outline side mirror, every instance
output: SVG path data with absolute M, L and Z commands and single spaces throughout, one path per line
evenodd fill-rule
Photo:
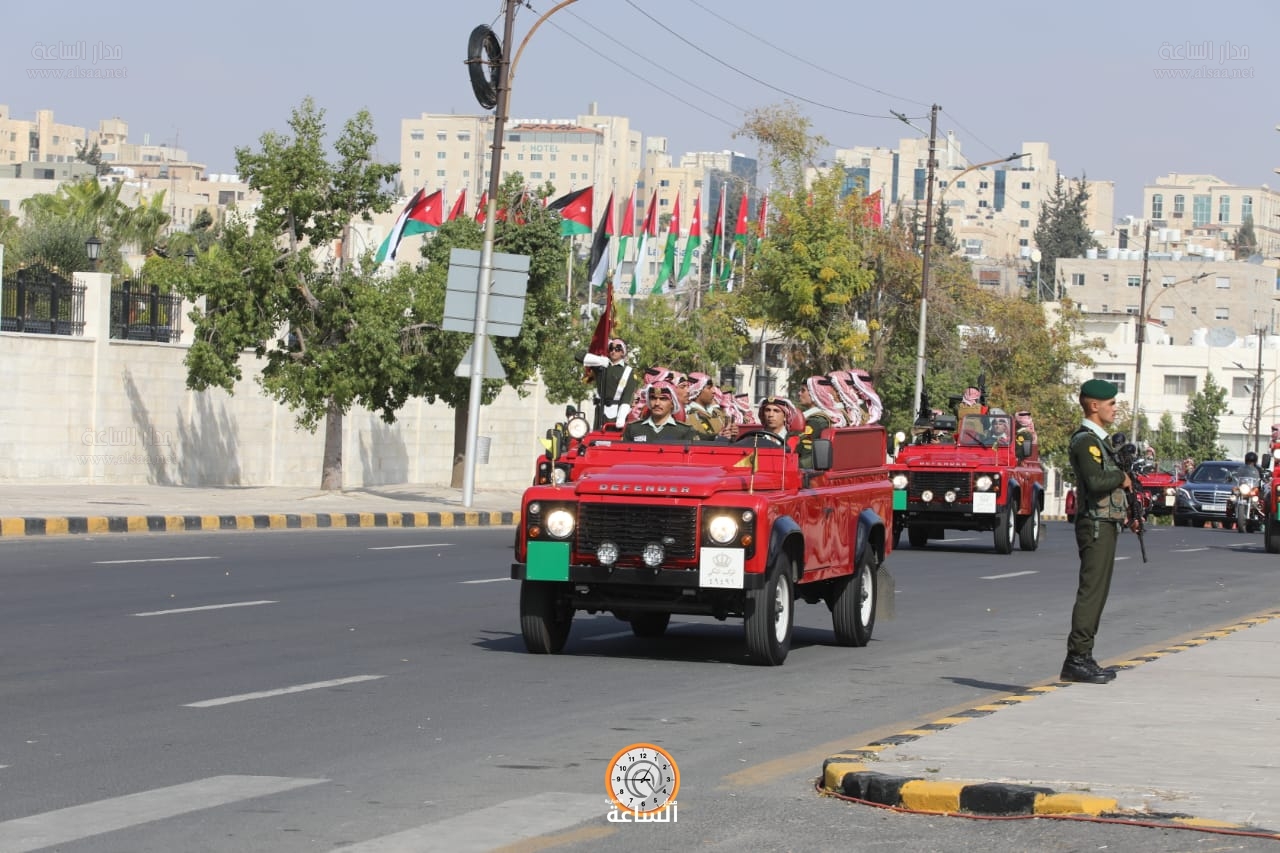
M 1033 443 L 1030 437 L 1024 437 L 1016 444 L 1017 455 L 1019 459 L 1029 457 L 1032 453 Z
M 812 447 L 813 455 L 813 470 L 822 471 L 830 470 L 833 464 L 833 449 L 831 439 L 813 439 Z

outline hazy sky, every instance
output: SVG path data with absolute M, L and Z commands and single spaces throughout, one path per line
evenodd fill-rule
M 673 151 L 738 149 L 754 155 L 750 142 L 731 138 L 745 110 L 799 96 L 816 129 L 837 146 L 890 145 L 917 132 L 889 116 L 890 110 L 907 113 L 927 133 L 928 104 L 941 104 L 940 131 L 955 130 L 970 161 L 978 162 L 1017 151 L 1022 141 L 1046 141 L 1063 174 L 1116 181 L 1116 216 L 1140 213 L 1141 186 L 1168 172 L 1210 173 L 1240 185 L 1280 184 L 1280 59 L 1280 2 L 1239 0 L 1219 6 L 1182 0 L 1147 3 L 1077 2 L 860 3 L 790 0 L 580 0 L 551 16 L 531 38 L 517 68 L 511 112 L 517 118 L 564 118 L 579 115 L 594 100 L 601 114 L 625 114 L 646 135 L 666 135 Z M 96 128 L 99 119 L 116 116 L 128 120 L 131 141 L 176 144 L 215 172 L 234 171 L 234 147 L 254 144 L 267 128 L 283 129 L 291 109 L 309 94 L 327 111 L 332 131 L 363 106 L 374 116 L 382 160 L 397 161 L 400 120 L 428 112 L 479 113 L 462 63 L 470 30 L 483 22 L 501 30 L 500 0 L 428 0 L 415 4 L 310 3 L 303 5 L 228 0 L 218 4 L 91 3 L 70 0 L 51 6 L 26 3 L 6 8 L 0 35 L 0 100 L 16 118 L 31 119 L 38 108 L 52 108 L 58 121 Z M 555 0 L 534 0 L 517 16 L 517 42 Z M 61 59 L 60 55 L 83 42 L 84 59 Z M 39 77 L 60 68 L 81 77 Z

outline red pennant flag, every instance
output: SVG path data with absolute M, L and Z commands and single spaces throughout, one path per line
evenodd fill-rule
M 749 211 L 749 201 L 747 192 L 744 190 L 740 203 L 734 237 L 735 241 L 744 243 L 748 234 L 749 223 L 748 219 Z
M 452 222 L 460 216 L 465 211 L 466 191 L 464 187 L 455 202 L 448 217 L 448 221 Z
M 483 224 L 487 214 L 487 208 L 488 200 L 487 191 L 483 191 L 480 198 L 478 208 L 475 217 L 476 222 Z
M 883 225 L 882 200 L 881 190 L 878 190 L 862 199 L 864 208 L 863 219 L 864 226 L 878 228 Z
M 768 204 L 767 195 L 763 195 L 759 205 L 757 219 L 757 240 L 763 240 L 766 234 L 766 227 L 768 211 Z
M 613 312 L 612 287 L 606 288 L 605 307 L 599 319 L 589 346 L 589 353 L 608 357 L 608 343 L 612 335 L 613 322 L 612 317 Z
M 635 233 L 634 229 L 635 209 L 635 189 L 633 187 L 626 206 L 624 216 L 619 229 L 618 236 L 623 237 L 632 237 Z

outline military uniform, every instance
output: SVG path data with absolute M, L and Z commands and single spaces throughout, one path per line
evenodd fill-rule
M 813 451 L 813 439 L 820 437 L 823 431 L 833 425 L 829 416 L 819 407 L 815 406 L 808 409 L 803 413 L 805 418 L 805 427 L 799 438 L 797 449 L 800 456 L 799 461 L 800 468 L 812 468 L 814 460 Z
M 653 424 L 652 418 L 627 424 L 623 431 L 622 440 L 630 442 L 655 443 L 679 443 L 697 440 L 697 433 L 691 426 L 677 421 L 673 418 L 660 425 Z
M 1070 438 L 1069 459 L 1075 480 L 1077 495 L 1075 534 L 1080 560 L 1079 579 L 1062 677 L 1067 680 L 1104 683 L 1115 677 L 1114 671 L 1102 670 L 1093 659 L 1094 643 L 1111 584 L 1118 536 L 1128 517 L 1127 497 L 1123 487 L 1126 473 L 1119 467 L 1102 425 L 1086 419 Z M 1115 400 L 1116 386 L 1100 380 L 1091 380 L 1082 386 L 1082 396 L 1096 400 Z
M 582 359 L 583 364 L 594 371 L 596 388 L 595 395 L 596 407 L 593 428 L 599 431 L 605 422 L 618 422 L 630 409 L 637 385 L 637 380 L 633 368 L 622 361 L 613 362 L 606 357 L 587 352 Z
M 704 438 L 714 438 L 718 436 L 727 424 L 727 420 L 719 406 L 706 407 L 696 402 L 691 402 L 686 408 L 686 422 L 700 433 Z

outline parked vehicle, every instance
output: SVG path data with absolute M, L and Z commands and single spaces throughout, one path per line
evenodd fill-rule
M 1219 523 L 1226 527 L 1234 526 L 1234 517 L 1228 515 L 1227 508 L 1235 483 L 1234 474 L 1244 463 L 1232 460 L 1213 460 L 1200 463 L 1177 490 L 1173 515 L 1175 526 L 1204 526 L 1211 523 Z
M 566 645 L 575 611 L 612 613 L 642 638 L 663 635 L 672 615 L 691 614 L 744 619 L 746 653 L 760 664 L 779 665 L 789 654 L 796 601 L 827 603 L 838 645 L 863 646 L 871 639 L 881 587 L 881 566 L 891 550 L 892 492 L 885 463 L 885 431 L 879 426 L 825 429 L 813 443 L 813 469 L 801 469 L 798 454 L 760 428 L 744 430 L 735 441 L 695 441 L 682 444 L 627 443 L 596 432 L 571 440 L 569 452 L 558 451 L 559 430 L 548 440 L 552 466 L 565 472 L 527 490 L 522 499 L 511 576 L 521 582 L 520 619 L 525 648 L 534 653 L 557 654 Z
M 1015 540 L 1023 551 L 1037 550 L 1041 535 L 1045 477 L 1036 441 L 1024 435 L 1015 439 L 1011 416 L 994 408 L 982 414 L 964 414 L 956 430 L 956 418 L 946 415 L 937 416 L 956 432 L 939 440 L 934 433 L 944 432 L 936 426 L 930 432 L 931 441 L 903 446 L 890 467 L 894 490 L 893 540 L 895 548 L 904 529 L 913 548 L 924 548 L 930 540 L 943 540 L 947 529 L 992 531 L 995 551 L 1000 554 L 1011 554 Z

